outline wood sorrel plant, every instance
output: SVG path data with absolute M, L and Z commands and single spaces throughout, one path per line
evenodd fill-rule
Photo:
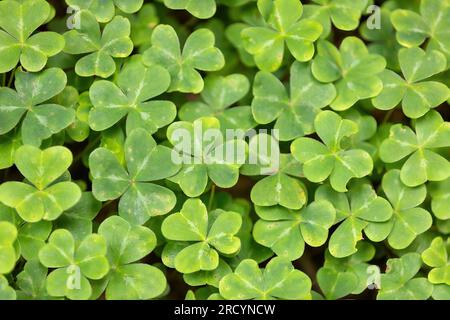
M 450 0 L 390 1 L 360 0 L 119 0 L 92 1 L 0 0 L 0 299 L 338 299 L 350 296 L 365 299 L 450 299 L 450 109 Z

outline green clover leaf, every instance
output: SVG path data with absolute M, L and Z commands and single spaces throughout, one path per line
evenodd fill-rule
M 333 204 L 336 210 L 336 223 L 341 222 L 330 238 L 329 245 L 329 250 L 332 255 L 337 258 L 343 258 L 351 255 L 358 251 L 357 246 L 359 241 L 363 239 L 362 232 L 364 230 L 367 237 L 373 241 L 380 241 L 384 239 L 378 232 L 368 232 L 367 229 L 373 224 L 377 225 L 389 220 L 393 213 L 392 207 L 387 200 L 377 195 L 371 186 L 366 183 L 357 183 L 352 186 L 348 193 L 341 193 L 337 192 L 327 185 L 321 186 L 316 190 L 315 200 L 326 200 Z
M 111 267 L 111 270 L 107 278 L 106 299 L 114 300 L 152 299 L 162 294 L 166 288 L 167 284 L 164 274 L 156 267 L 146 264 L 135 262 L 141 259 L 150 253 L 156 247 L 156 238 L 154 233 L 149 229 L 145 227 L 132 225 L 122 218 L 117 216 L 112 216 L 102 222 L 98 231 L 106 240 L 108 248 L 108 256 Z
M 203 270 L 208 271 L 215 270 L 219 264 L 219 253 L 226 255 L 231 255 L 237 253 L 240 248 L 240 239 L 235 236 L 241 227 L 242 221 L 241 215 L 234 212 L 218 209 L 212 212 L 208 215 L 207 208 L 200 199 L 188 199 L 184 204 L 180 212 L 175 213 L 167 217 L 163 222 L 161 229 L 164 236 L 169 240 L 187 242 L 186 244 L 182 243 L 183 247 L 177 252 L 173 262 L 177 271 L 184 273 L 191 273 Z
M 209 271 L 199 271 L 191 273 L 183 274 L 183 278 L 186 283 L 191 286 L 198 286 L 209 285 L 218 288 L 221 279 L 228 274 L 232 273 L 232 269 L 224 260 L 219 258 L 219 263 L 216 269 Z
M 334 224 L 335 218 L 335 210 L 331 203 L 323 200 L 313 202 L 299 212 L 289 210 L 279 206 L 269 207 L 256 207 L 256 212 L 262 218 L 256 222 L 253 230 L 253 234 L 256 241 L 261 244 L 272 249 L 277 256 L 292 260 L 296 260 L 302 256 L 304 251 L 305 243 L 313 247 L 318 247 L 324 244 L 328 237 L 328 229 Z
M 28 261 L 33 260 L 38 258 L 38 253 L 41 248 L 45 245 L 45 242 L 48 238 L 52 230 L 52 223 L 48 221 L 41 221 L 34 223 L 25 223 L 21 225 L 18 229 L 18 238 L 17 238 L 20 250 L 21 256 Z
M 421 265 L 421 259 L 419 253 L 408 253 L 399 258 L 389 259 L 387 263 L 387 268 L 386 273 L 381 275 L 381 288 L 378 292 L 377 297 L 378 300 L 426 300 L 431 296 L 433 289 L 432 284 L 428 282 L 426 278 L 419 277 L 414 278 L 420 269 Z
M 55 228 L 61 229 L 65 229 L 71 232 L 76 241 L 80 241 L 93 232 L 93 219 L 95 218 L 102 208 L 101 202 L 95 199 L 95 198 L 91 192 L 83 192 L 80 199 L 76 205 L 66 211 L 54 222 Z
M 305 19 L 300 20 L 303 12 L 303 7 L 301 2 L 296 0 L 258 0 L 257 4 L 259 12 L 264 18 L 266 25 L 261 27 L 253 27 L 245 28 L 241 33 L 245 50 L 254 56 L 255 61 L 258 68 L 264 71 L 271 72 L 278 70 L 282 63 L 285 44 L 296 60 L 304 62 L 311 60 L 315 52 L 313 43 L 319 38 L 322 32 L 322 26 L 318 23 L 314 21 Z
M 54 103 L 65 106 L 65 107 L 74 109 L 76 114 L 75 118 L 73 122 L 70 126 L 66 128 L 66 132 L 70 138 L 77 142 L 81 142 L 85 140 L 89 137 L 90 131 L 88 119 L 89 113 L 92 107 L 91 102 L 89 98 L 89 92 L 84 92 L 79 94 L 76 88 L 71 86 L 67 86 L 60 94 L 53 99 Z
M 206 0 L 202 1 L 190 0 L 164 0 L 164 3 L 168 8 L 178 10 L 187 10 L 191 14 L 196 17 L 200 19 L 206 19 L 210 18 L 215 14 L 216 10 L 216 4 L 215 0 Z
M 14 162 L 14 156 L 16 151 L 22 144 L 21 134 L 19 129 L 15 128 L 8 133 L 0 136 L 0 153 L 3 157 L 0 157 L 0 169 L 5 169 L 13 166 Z M 3 112 L 1 111 L 2 107 L 0 104 L 0 113 L 3 117 Z M 0 93 L 3 91 L 0 89 Z
M 366 229 L 366 234 L 378 234 L 377 239 L 385 238 L 386 236 L 391 247 L 398 249 L 403 249 L 410 245 L 416 237 L 429 229 L 432 224 L 432 219 L 430 214 L 424 209 L 417 207 L 425 200 L 426 194 L 426 189 L 424 185 L 413 187 L 409 187 L 402 183 L 400 178 L 401 174 L 399 170 L 390 170 L 383 176 L 382 187 L 384 192 L 391 203 L 394 210 L 394 214 L 390 220 L 384 223 L 370 226 Z
M 349 109 L 341 113 L 342 117 L 349 120 L 353 121 L 358 127 L 358 132 L 348 138 L 350 140 L 350 144 L 353 148 L 362 149 L 366 151 L 370 154 L 373 159 L 376 159 L 378 149 L 373 143 L 373 139 L 376 134 L 377 130 L 377 122 L 375 118 L 369 114 L 365 112 L 354 109 Z
M 46 64 L 49 57 L 56 56 L 64 47 L 64 40 L 62 36 L 55 32 L 40 32 L 33 34 L 33 32 L 46 22 L 51 12 L 51 7 L 45 0 L 31 0 L 21 1 L 5 0 L 0 2 L 0 53 L 2 58 L 0 62 L 0 73 L 4 73 L 14 69 L 19 61 L 23 68 L 31 72 L 36 72 L 42 70 Z
M 299 167 L 299 163 L 289 154 L 280 154 L 280 163 L 279 168 L 274 168 L 275 172 L 270 172 L 270 175 L 258 181 L 253 187 L 250 194 L 252 202 L 258 206 L 268 207 L 278 205 L 288 209 L 297 210 L 301 209 L 307 201 L 307 190 L 303 183 L 297 178 L 301 175 L 301 171 Z M 255 172 L 249 171 L 243 171 L 242 174 L 253 175 L 262 175 L 261 169 Z
M 408 49 L 401 49 L 398 57 L 401 69 L 405 79 L 404 79 L 392 71 L 388 70 L 383 71 L 380 76 L 383 82 L 383 91 L 371 101 L 377 109 L 386 110 L 392 109 L 402 101 L 402 108 L 405 115 L 411 118 L 417 118 L 421 117 L 428 112 L 430 108 L 436 107 L 446 101 L 450 96 L 450 91 L 446 85 L 442 83 L 434 81 L 421 81 L 445 70 L 447 64 L 445 56 L 436 49 L 427 53 L 419 48 L 412 48 Z
M 434 300 L 449 300 L 450 298 L 450 286 L 444 284 L 440 284 L 438 285 L 434 285 L 432 296 Z
M 17 228 L 17 236 L 15 244 L 15 248 L 17 256 L 21 255 L 24 259 L 28 261 L 37 259 L 38 252 L 45 244 L 52 230 L 52 223 L 48 221 L 41 221 L 34 223 L 26 223 L 21 219 L 14 209 L 5 206 L 1 203 L 0 208 L 0 221 L 4 221 L 12 223 Z
M 53 298 L 48 295 L 46 288 L 46 284 L 48 269 L 41 264 L 38 260 L 29 260 L 25 265 L 22 272 L 17 275 L 17 284 L 20 290 L 17 291 L 18 299 L 23 300 L 48 300 Z
M 272 299 L 336 300 L 345 299 L 450 300 L 450 126 L 448 121 L 450 97 L 450 0 L 65 0 L 0 0 L 0 300 L 135 300 L 168 299 L 207 300 Z M 198 315 L 201 310 L 184 305 L 173 310 L 175 315 Z
M 160 20 L 158 14 L 156 7 L 150 3 L 145 3 L 135 16 L 130 16 L 131 28 L 131 38 L 135 46 L 135 47 L 146 48 L 150 45 L 151 39 L 150 35 L 154 28 L 158 25 Z
M 353 178 L 361 178 L 371 173 L 373 167 L 373 163 L 370 156 L 366 151 L 359 149 L 352 149 L 346 150 L 343 145 L 342 140 L 355 134 L 359 131 L 355 123 L 347 119 L 343 119 L 337 114 L 331 111 L 323 111 L 316 116 L 314 123 L 315 130 L 323 143 L 311 138 L 299 138 L 294 141 L 291 146 L 292 155 L 303 164 L 303 171 L 305 176 L 309 181 L 317 183 L 321 182 L 330 177 L 330 184 L 336 191 L 343 192 L 347 191 L 346 184 Z
M 446 178 L 448 179 L 438 182 L 433 182 L 429 184 L 429 193 L 431 196 L 431 207 L 432 211 L 437 218 L 442 220 L 446 220 L 450 219 L 450 178 Z
M 391 163 L 396 162 L 408 156 L 408 158 L 401 168 L 401 172 L 400 176 L 403 183 L 410 187 L 418 186 L 428 181 L 441 181 L 447 179 L 450 175 L 450 162 L 446 159 L 434 151 L 433 149 L 446 147 L 450 146 L 450 123 L 443 120 L 440 114 L 433 110 L 417 120 L 415 124 L 415 133 L 411 128 L 398 124 L 391 127 L 389 137 L 380 145 L 380 156 L 383 161 L 387 163 Z
M 81 196 L 80 188 L 75 183 L 68 181 L 60 182 L 56 180 L 63 175 L 72 163 L 72 155 L 69 149 L 57 146 L 46 149 L 44 151 L 32 146 L 22 146 L 17 151 L 15 155 L 15 162 L 16 166 L 29 183 L 11 181 L 0 185 L 0 201 L 10 207 L 15 208 L 22 219 L 28 222 L 37 222 L 43 219 L 51 221 L 56 219 L 61 215 L 63 211 L 69 209 L 77 203 Z
M 346 110 L 353 106 L 359 100 L 375 97 L 382 91 L 383 85 L 379 75 L 385 68 L 386 62 L 384 58 L 377 54 L 370 54 L 362 40 L 355 37 L 346 37 L 341 44 L 339 50 L 332 44 L 327 41 L 322 41 L 318 43 L 318 54 L 314 59 L 312 65 L 312 72 L 315 78 L 320 81 L 326 83 L 335 83 L 337 94 L 336 98 L 330 105 L 334 110 L 341 111 Z
M 129 56 L 133 50 L 133 43 L 130 38 L 131 27 L 128 19 L 117 15 L 112 21 L 105 25 L 101 33 L 99 24 L 91 13 L 87 11 L 79 12 L 80 28 L 68 31 L 64 35 L 66 42 L 64 52 L 71 54 L 86 54 L 76 62 L 75 69 L 76 74 L 82 77 L 98 76 L 103 78 L 107 78 L 114 74 L 117 67 L 113 58 L 124 58 Z
M 134 129 L 127 138 L 125 142 L 125 154 L 127 170 L 121 165 L 115 155 L 105 148 L 99 148 L 92 152 L 89 158 L 89 164 L 93 178 L 93 194 L 96 199 L 102 201 L 113 200 L 120 197 L 119 206 L 119 215 L 123 217 L 128 221 L 135 224 L 143 224 L 153 216 L 166 214 L 175 206 L 176 200 L 175 194 L 170 190 L 153 182 L 172 176 L 179 171 L 180 167 L 171 160 L 171 149 L 161 145 L 157 145 L 155 141 L 149 133 L 143 129 Z
M 150 133 L 154 133 L 160 128 L 169 124 L 176 118 L 176 107 L 172 102 L 159 100 L 149 101 L 151 99 L 163 93 L 169 88 L 170 80 L 170 75 L 165 69 L 159 66 L 155 66 L 145 67 L 140 60 L 134 60 L 126 64 L 117 77 L 117 84 L 105 80 L 97 81 L 91 86 L 89 94 L 94 108 L 92 108 L 89 114 L 89 124 L 92 129 L 96 131 L 102 131 L 112 127 L 123 118 L 126 117 L 126 129 L 128 134 L 133 130 L 137 128 L 144 128 Z
M 233 139 L 225 141 L 223 135 L 220 130 L 220 123 L 218 119 L 213 117 L 203 117 L 196 120 L 192 123 L 183 121 L 175 122 L 170 125 L 167 130 L 167 137 L 174 147 L 172 160 L 182 164 L 182 167 L 179 173 L 169 180 L 178 183 L 185 194 L 190 197 L 196 197 L 200 195 L 205 191 L 209 179 L 218 186 L 224 188 L 229 188 L 233 186 L 237 183 L 239 175 L 239 168 L 244 161 L 247 151 L 247 143 L 243 140 Z
M 94 15 L 98 22 L 105 23 L 110 21 L 114 17 L 115 13 L 115 6 L 121 11 L 128 14 L 136 12 L 140 10 L 145 0 L 104 0 L 100 1 L 86 0 L 66 0 L 67 4 L 80 12 L 88 11 Z
M 346 296 L 350 294 L 358 284 L 358 278 L 356 274 L 349 271 L 344 271 L 340 272 L 332 268 L 327 267 L 323 267 L 318 270 L 317 276 L 317 280 L 319 284 L 321 289 L 324 293 L 326 299 L 331 300 L 335 300 Z
M 245 50 L 244 46 L 244 42 L 241 36 L 241 32 L 249 26 L 249 25 L 242 23 L 234 23 L 227 27 L 225 31 L 225 35 L 227 40 L 231 43 L 234 48 L 236 49 L 242 64 L 248 67 L 254 67 L 255 65 L 254 59 L 252 55 Z
M 74 110 L 55 104 L 46 102 L 61 92 L 65 87 L 67 79 L 63 70 L 55 68 L 51 68 L 39 73 L 29 73 L 18 71 L 16 74 L 15 86 L 16 90 L 4 87 L 0 88 L 0 134 L 4 134 L 19 126 L 19 122 L 23 118 L 21 126 L 21 136 L 24 144 L 28 144 L 36 146 L 40 146 L 42 140 L 49 138 L 54 134 L 58 133 L 68 126 L 73 122 L 75 115 Z
M 450 241 L 447 239 L 446 243 L 441 237 L 436 237 L 431 243 L 429 247 L 421 253 L 422 259 L 424 263 L 433 268 L 428 275 L 428 279 L 431 283 L 435 284 L 439 284 L 443 283 L 450 287 L 450 262 L 449 257 L 450 245 Z
M 198 289 L 194 291 L 190 290 L 186 293 L 185 300 L 223 300 L 223 297 L 219 294 L 218 289 L 212 286 L 206 286 Z
M 15 265 L 17 259 L 16 252 L 14 247 L 14 243 L 17 237 L 17 230 L 15 226 L 11 223 L 6 221 L 0 221 L 0 274 L 6 274 L 12 271 Z
M 143 55 L 144 63 L 148 65 L 161 65 L 169 71 L 172 80 L 169 91 L 173 91 L 199 93 L 203 90 L 204 84 L 203 80 L 200 74 L 197 70 L 206 71 L 216 71 L 221 69 L 225 63 L 224 57 L 220 50 L 215 47 L 215 39 L 214 35 L 210 30 L 204 29 L 195 30 L 187 39 L 181 52 L 178 36 L 175 30 L 170 25 L 158 25 L 153 31 L 151 39 L 152 45 Z
M 323 267 L 318 270 L 317 279 L 320 287 L 328 300 L 333 300 L 341 298 L 351 294 L 359 294 L 367 288 L 368 283 L 367 279 L 370 266 L 367 262 L 373 259 L 375 255 L 375 248 L 370 244 L 366 242 L 359 242 L 357 245 L 357 252 L 345 258 L 337 258 L 331 255 L 329 251 L 326 251 L 325 256 L 325 262 Z
M 420 46 L 429 37 L 427 48 L 439 50 L 446 55 L 448 60 L 450 56 L 450 33 L 448 32 L 447 23 L 450 18 L 450 2 L 447 0 L 424 0 L 420 2 L 420 14 L 410 10 L 399 9 L 394 11 L 391 16 L 391 20 L 394 27 L 397 31 L 396 37 L 398 42 L 407 48 Z
M 295 269 L 289 261 L 280 257 L 276 257 L 269 261 L 264 269 L 260 269 L 257 263 L 253 260 L 247 259 L 242 261 L 238 266 L 233 273 L 226 276 L 221 280 L 219 288 L 221 296 L 227 299 L 242 300 L 255 299 L 259 300 L 272 299 L 310 299 L 311 293 L 311 281 L 306 274 L 301 271 Z
M 318 113 L 335 99 L 336 95 L 336 91 L 333 84 L 323 84 L 314 79 L 309 65 L 298 62 L 294 62 L 291 67 L 290 72 L 290 85 L 288 93 L 282 82 L 274 75 L 264 71 L 258 72 L 255 78 L 253 89 L 254 98 L 252 102 L 252 110 L 255 120 L 260 124 L 267 124 L 276 120 L 274 128 L 279 130 L 279 139 L 282 141 L 288 141 L 314 132 L 314 120 Z
M 179 111 L 179 118 L 183 121 L 188 121 L 192 122 L 202 117 L 216 117 L 220 122 L 220 126 L 222 130 L 231 129 L 241 129 L 246 131 L 256 126 L 252 116 L 251 108 L 247 106 L 230 107 L 240 100 L 248 93 L 250 85 L 248 80 L 244 75 L 238 74 L 232 74 L 225 77 L 219 76 L 210 76 L 205 81 L 205 86 L 201 94 L 203 101 L 190 101 L 184 104 Z
M 314 20 L 321 24 L 323 28 L 322 38 L 326 38 L 330 34 L 331 28 L 331 23 L 337 28 L 341 30 L 348 31 L 354 30 L 358 27 L 361 16 L 368 4 L 368 0 L 313 0 L 311 4 L 304 5 L 304 14 L 305 18 Z
M 10 286 L 7 279 L 4 276 L 0 275 L 0 300 L 16 300 L 16 294 L 15 290 L 11 287 Z
M 46 267 L 56 269 L 48 275 L 46 285 L 47 291 L 51 296 L 60 297 L 66 297 L 73 300 L 83 299 L 87 299 L 91 296 L 92 288 L 88 279 L 97 280 L 102 278 L 109 272 L 109 264 L 106 256 L 107 248 L 105 239 L 101 235 L 95 234 L 91 234 L 85 238 L 77 245 L 71 233 L 64 229 L 60 229 L 53 231 L 47 243 L 39 252 L 39 261 Z
M 387 66 L 392 70 L 399 70 L 398 52 L 402 47 L 397 41 L 395 35 L 395 30 L 391 22 L 391 16 L 393 8 L 390 8 L 397 3 L 390 2 L 393 4 L 388 6 L 389 2 L 385 2 L 381 9 L 381 14 L 379 19 L 380 28 L 374 28 L 367 23 L 362 24 L 359 30 L 363 39 L 369 42 L 368 46 L 369 52 L 384 56 L 387 62 Z

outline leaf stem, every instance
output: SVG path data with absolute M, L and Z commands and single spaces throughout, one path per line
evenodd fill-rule
M 212 184 L 211 191 L 208 203 L 208 211 L 210 211 L 212 207 L 213 202 L 215 194 L 216 185 L 214 184 Z
M 388 121 L 395 110 L 395 108 L 394 108 L 390 110 L 386 113 L 386 114 L 382 122 L 382 124 L 388 123 L 386 122 Z
M 114 199 L 115 200 L 110 200 L 106 202 L 102 205 L 102 208 L 104 208 L 108 206 L 116 200 Z
M 17 67 L 15 67 L 11 72 L 7 87 L 11 88 L 12 83 L 15 76 L 15 74 Z M 6 78 L 6 75 L 5 76 Z

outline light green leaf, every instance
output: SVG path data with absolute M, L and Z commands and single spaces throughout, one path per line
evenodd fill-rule
M 173 175 L 179 170 L 179 166 L 172 161 L 170 149 L 164 146 L 158 146 L 150 134 L 143 129 L 135 129 L 128 137 L 125 143 L 125 151 L 128 173 L 122 166 L 112 152 L 104 148 L 99 148 L 91 153 L 89 162 L 93 177 L 93 194 L 99 201 L 111 200 L 121 197 L 119 204 L 119 214 L 132 223 L 143 224 L 152 216 L 166 214 L 175 206 L 176 200 L 174 193 L 166 188 L 149 182 L 163 179 Z M 156 163 L 164 164 L 165 168 L 157 168 L 152 165 Z
M 77 15 L 80 23 L 80 28 L 71 30 L 65 33 L 64 37 L 66 41 L 64 52 L 71 54 L 87 54 L 77 61 L 75 66 L 75 70 L 78 75 L 82 77 L 98 76 L 104 78 L 110 77 L 116 71 L 116 66 L 113 58 L 124 58 L 129 56 L 133 50 L 133 43 L 130 38 L 131 27 L 128 19 L 121 16 L 117 16 L 110 22 L 106 24 L 101 34 L 100 27 L 95 16 L 89 11 L 83 10 Z
M 376 225 L 388 221 L 391 217 L 393 213 L 392 208 L 387 200 L 378 196 L 370 185 L 365 183 L 354 184 L 347 194 L 340 194 L 326 185 L 318 188 L 315 195 L 315 200 L 327 200 L 335 206 L 337 222 L 344 220 L 333 233 L 330 238 L 329 249 L 330 253 L 335 257 L 339 258 L 346 257 L 357 252 L 357 243 L 363 239 L 362 232 L 364 229 L 366 234 L 372 241 L 380 241 L 385 239 L 388 235 L 380 235 L 380 232 L 367 232 L 371 225 Z
M 81 196 L 80 188 L 74 183 L 68 181 L 51 184 L 65 172 L 72 162 L 72 154 L 67 148 L 58 146 L 49 148 L 43 151 L 33 146 L 22 146 L 17 151 L 15 157 L 15 162 L 17 167 L 20 171 L 35 187 L 25 183 L 17 182 L 6 182 L 0 186 L 0 201 L 8 206 L 16 209 L 23 220 L 30 222 L 37 222 L 41 220 L 55 220 L 61 215 L 63 211 L 69 209 L 77 203 Z
M 39 251 L 39 259 L 42 264 L 47 267 L 52 268 L 59 268 L 67 266 L 74 263 L 75 246 L 75 242 L 72 235 L 69 231 L 63 229 L 59 229 L 54 231 L 51 235 L 49 239 L 47 244 Z
M 357 276 L 351 272 L 338 272 L 330 268 L 325 267 L 318 270 L 317 276 L 318 282 L 321 288 L 324 292 L 327 299 L 331 300 L 335 300 L 343 297 L 347 295 L 352 292 L 355 287 L 357 286 L 358 280 Z
M 335 218 L 335 209 L 328 201 L 320 200 L 312 203 L 307 207 L 298 212 L 292 211 L 279 207 L 261 207 L 257 208 L 257 213 L 263 218 L 256 222 L 253 231 L 253 235 L 256 241 L 264 246 L 269 247 L 279 256 L 292 260 L 296 260 L 302 256 L 305 242 L 311 246 L 316 247 L 323 245 L 326 241 L 328 237 L 328 229 L 334 224 Z M 278 210 L 284 217 L 276 217 Z
M 16 294 L 15 290 L 11 287 L 9 285 L 8 281 L 4 276 L 0 275 L 0 300 L 16 300 Z
M 431 243 L 429 248 L 423 251 L 421 256 L 424 263 L 433 268 L 428 275 L 428 279 L 431 283 L 436 284 L 445 283 L 448 287 L 450 284 L 450 267 L 448 249 L 448 241 L 445 243 L 442 237 L 436 237 Z
M 347 37 L 342 42 L 339 50 L 330 43 L 326 41 L 319 42 L 318 47 L 318 54 L 314 59 L 312 65 L 312 73 L 317 80 L 327 83 L 334 82 L 336 87 L 337 96 L 330 106 L 335 110 L 340 111 L 347 110 L 360 100 L 375 97 L 382 91 L 383 85 L 379 75 L 384 69 L 386 65 L 385 59 L 379 55 L 369 53 L 363 41 L 355 37 Z
M 258 0 L 258 9 L 263 17 L 267 25 L 263 27 L 250 27 L 242 30 L 241 35 L 245 50 L 254 56 L 256 64 L 262 71 L 272 72 L 278 70 L 281 66 L 284 54 L 284 47 L 286 43 L 289 50 L 296 60 L 304 62 L 311 60 L 314 54 L 314 42 L 318 39 L 322 32 L 322 26 L 317 22 L 310 20 L 300 20 L 303 11 L 301 2 L 293 0 L 278 0 L 272 1 L 262 0 Z
M 220 129 L 220 123 L 218 119 L 213 117 L 203 117 L 196 120 L 192 123 L 184 121 L 175 122 L 170 125 L 167 130 L 167 138 L 174 147 L 172 154 L 172 161 L 182 164 L 182 168 L 179 173 L 169 180 L 179 184 L 184 193 L 190 197 L 196 197 L 201 195 L 205 191 L 209 178 L 218 186 L 224 188 L 231 188 L 238 182 L 240 166 L 244 163 L 247 153 L 247 143 L 241 138 L 236 139 L 234 136 L 228 141 Z
M 21 254 L 27 261 L 37 259 L 39 250 L 44 246 L 45 242 L 50 234 L 52 229 L 52 224 L 48 221 L 41 221 L 36 223 L 27 223 L 20 227 L 18 235 L 18 240 Z
M 353 178 L 361 178 L 371 173 L 373 167 L 373 163 L 370 156 L 367 152 L 360 149 L 355 149 L 345 150 L 341 145 L 343 138 L 349 137 L 355 134 L 358 130 L 356 124 L 349 120 L 343 119 L 335 113 L 330 111 L 323 111 L 315 118 L 314 125 L 317 133 L 324 143 L 323 144 L 311 138 L 299 138 L 294 141 L 291 146 L 291 151 L 293 155 L 299 162 L 303 164 L 303 170 L 306 178 L 313 182 L 321 182 L 330 176 L 330 182 L 333 188 L 340 192 L 345 192 L 347 183 Z
M 378 291 L 377 300 L 427 300 L 431 295 L 434 287 L 424 278 L 414 278 L 421 266 L 421 262 L 420 255 L 416 253 L 408 253 L 399 258 L 389 259 L 387 263 L 387 272 L 381 275 L 381 290 Z
M 383 161 L 389 163 L 397 161 L 409 156 L 401 169 L 401 178 L 402 182 L 411 187 L 417 186 L 427 181 L 441 181 L 447 179 L 450 173 L 450 162 L 430 149 L 440 148 L 449 146 L 450 136 L 450 123 L 444 122 L 440 114 L 435 111 L 431 111 L 416 121 L 415 133 L 408 127 L 399 124 L 391 127 L 389 137 L 380 145 L 380 156 Z
M 217 76 L 210 76 L 206 78 L 204 90 L 202 91 L 201 95 L 204 102 L 196 101 L 188 102 L 183 105 L 179 111 L 179 116 L 182 121 L 188 121 L 192 122 L 201 117 L 216 117 L 220 121 L 220 125 L 223 130 L 230 129 L 242 129 L 246 131 L 256 125 L 252 116 L 250 107 L 246 106 L 240 106 L 229 108 L 234 104 L 243 98 L 248 92 L 250 84 L 248 80 L 244 75 L 238 74 L 232 74 L 225 77 Z
M 12 223 L 4 221 L 0 221 L 0 267 L 0 274 L 6 274 L 10 273 L 13 269 L 15 265 L 17 259 L 15 250 L 13 245 L 17 237 L 17 229 Z
M 216 5 L 215 0 L 206 0 L 202 1 L 188 0 L 164 0 L 164 4 L 169 8 L 179 10 L 183 9 L 186 10 L 194 16 L 200 19 L 206 19 L 210 18 L 215 14 L 216 10 Z
M 251 199 L 256 205 L 263 206 L 269 206 L 280 205 L 289 209 L 298 210 L 306 203 L 306 195 L 305 188 L 300 181 L 283 173 L 280 173 L 264 178 L 256 183 L 251 192 Z
M 169 74 L 163 67 L 157 66 L 145 67 L 140 60 L 131 60 L 121 71 L 117 79 L 117 85 L 109 81 L 99 81 L 94 83 L 90 89 L 90 98 L 94 107 L 89 114 L 89 124 L 92 129 L 98 131 L 102 131 L 111 127 L 126 116 L 127 120 L 126 127 L 128 135 L 133 130 L 137 128 L 143 128 L 152 133 L 172 122 L 176 114 L 176 109 L 174 104 L 168 101 L 148 101 L 151 99 L 163 93 L 169 88 L 170 80 Z
M 180 247 L 174 258 L 174 266 L 179 272 L 186 273 L 191 273 L 203 270 L 209 271 L 217 268 L 219 263 L 219 257 L 218 252 L 228 255 L 237 253 L 240 248 L 240 240 L 235 236 L 241 227 L 242 221 L 241 215 L 237 213 L 224 211 L 219 209 L 209 213 L 213 217 L 210 223 L 206 208 L 200 199 L 188 199 L 184 204 L 180 212 L 172 214 L 165 219 L 161 227 L 162 234 L 169 240 L 176 241 L 190 241 L 184 247 Z
M 51 68 L 39 73 L 28 73 L 20 71 L 16 72 L 15 77 L 15 85 L 16 91 L 8 88 L 0 88 L 0 134 L 6 133 L 17 127 L 22 117 L 21 132 L 23 143 L 38 146 L 41 144 L 42 140 L 46 139 L 68 127 L 74 120 L 75 114 L 74 110 L 59 105 L 44 103 L 62 91 L 66 84 L 67 78 L 63 70 L 55 68 Z
M 203 79 L 197 70 L 206 71 L 216 71 L 221 69 L 225 65 L 224 57 L 220 50 L 215 47 L 215 38 L 213 33 L 206 29 L 199 29 L 195 31 L 187 38 L 182 51 L 180 49 L 180 43 L 176 31 L 170 25 L 158 25 L 154 30 L 152 34 L 152 46 L 143 55 L 144 63 L 148 65 L 161 65 L 169 71 L 172 80 L 169 91 L 174 91 L 198 93 L 202 91 L 204 86 Z
M 63 213 L 54 223 L 55 227 L 59 229 L 66 229 L 70 231 L 74 237 L 76 241 L 80 241 L 93 232 L 93 220 L 102 209 L 101 202 L 95 199 L 91 192 L 83 192 L 79 201 L 76 205 Z
M 431 204 L 432 211 L 438 219 L 446 220 L 450 219 L 450 177 L 445 180 L 440 182 L 433 182 L 429 184 L 429 188 L 428 190 L 430 194 L 432 199 Z
M 32 300 L 45 300 L 50 299 L 46 289 L 46 279 L 48 270 L 37 260 L 31 260 L 26 263 L 22 272 L 17 275 L 17 285 L 21 289 L 17 292 L 19 299 Z
M 334 86 L 331 84 L 322 84 L 313 78 L 309 66 L 298 62 L 294 62 L 291 67 L 290 72 L 290 95 L 276 76 L 264 71 L 257 73 L 253 87 L 254 98 L 252 102 L 252 109 L 253 115 L 256 121 L 261 124 L 266 124 L 276 120 L 274 128 L 279 130 L 279 140 L 286 141 L 302 136 L 310 134 L 314 132 L 314 119 L 321 109 L 328 105 L 334 100 L 336 93 Z
M 142 226 L 136 226 L 130 225 L 127 221 L 120 217 L 116 216 L 112 216 L 102 222 L 98 231 L 105 239 L 107 243 L 109 260 L 113 266 L 128 264 L 138 260 L 149 254 L 156 247 L 156 238 L 152 230 Z
M 383 82 L 383 91 L 377 97 L 372 100 L 375 107 L 379 109 L 386 110 L 392 109 L 402 101 L 402 107 L 405 114 L 411 118 L 419 118 L 429 111 L 430 108 L 436 107 L 446 101 L 450 95 L 450 91 L 445 84 L 434 81 L 421 81 L 445 70 L 447 64 L 446 57 L 440 52 L 435 50 L 426 52 L 419 48 L 411 48 L 409 49 L 401 49 L 399 52 L 399 61 L 405 80 L 390 70 L 385 70 L 380 76 Z
M 162 294 L 166 288 L 167 284 L 166 279 L 162 271 L 155 267 L 145 264 L 129 264 L 131 265 L 120 266 L 112 275 L 106 290 L 106 298 L 109 300 L 145 300 L 155 298 Z
M 304 6 L 304 14 L 305 18 L 311 19 L 316 21 L 322 25 L 324 30 L 321 38 L 326 38 L 330 33 L 332 24 L 338 29 L 347 31 L 354 30 L 358 27 L 361 17 L 367 5 L 368 0 L 359 0 L 355 1 L 351 0 L 313 0 L 311 3 Z
M 263 299 L 306 299 L 310 298 L 311 282 L 307 275 L 293 267 L 290 262 L 282 258 L 276 257 L 269 261 L 264 270 L 260 269 L 255 261 L 247 259 L 242 261 L 238 266 L 233 273 L 226 276 L 221 280 L 219 285 L 220 293 L 225 299 L 243 300 L 254 299 L 260 300 Z
M 0 73 L 4 73 L 13 70 L 19 61 L 24 69 L 31 72 L 37 72 L 43 69 L 47 62 L 48 58 L 57 55 L 64 47 L 64 38 L 59 34 L 55 32 L 42 32 L 32 35 L 35 30 L 45 23 L 50 15 L 51 7 L 45 0 L 31 0 L 21 1 L 5 0 L 0 3 L 0 51 L 2 58 L 0 65 Z
M 420 14 L 410 10 L 400 9 L 393 11 L 391 18 L 393 25 L 397 32 L 396 37 L 398 42 L 407 48 L 420 46 L 429 37 L 428 47 L 439 50 L 446 55 L 448 60 L 450 53 L 450 37 L 445 25 L 450 17 L 450 5 L 448 1 L 432 0 L 426 0 L 420 2 Z

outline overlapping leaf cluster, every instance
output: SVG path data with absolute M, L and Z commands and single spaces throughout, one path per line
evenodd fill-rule
M 450 299 L 450 111 L 450 0 L 393 1 L 351 0 L 116 0 L 92 1 L 0 0 L 0 299 L 163 299 L 169 297 L 192 299 L 339 299 L 347 296 L 382 299 Z M 257 164 L 223 156 L 223 150 L 243 150 L 243 160 L 257 159 Z M 227 129 L 258 133 L 250 137 L 225 135 Z M 187 149 L 179 142 L 181 130 L 190 136 Z M 198 129 L 220 132 L 205 141 Z M 179 287 L 180 280 L 190 287 L 187 291 Z M 269 147 L 269 154 L 261 154 L 262 147 Z

